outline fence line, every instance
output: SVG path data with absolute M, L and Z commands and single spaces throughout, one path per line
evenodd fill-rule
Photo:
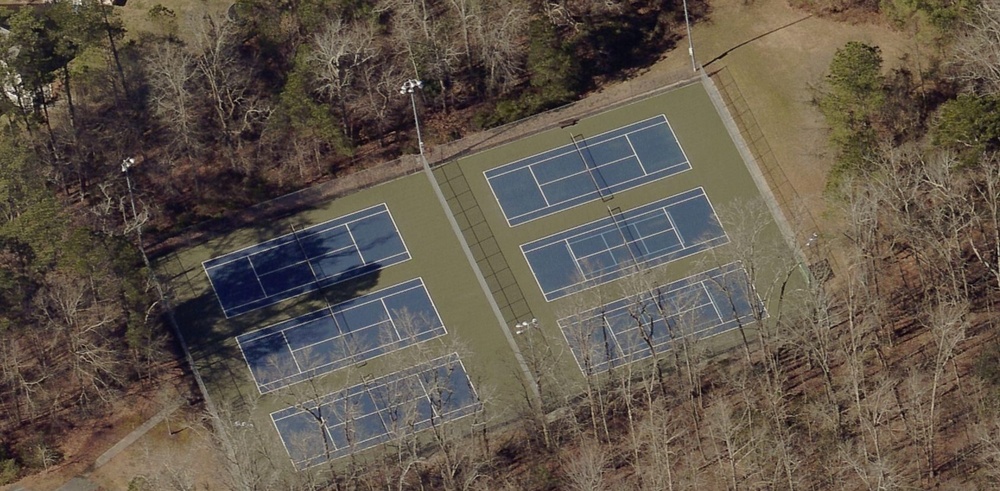
M 424 151 L 432 168 L 462 157 L 481 152 L 552 129 L 569 120 L 582 119 L 650 97 L 696 81 L 698 76 L 687 70 L 676 70 L 642 79 L 630 80 L 587 97 L 507 124 L 472 134 L 455 141 L 430 146 Z M 232 213 L 224 217 L 188 227 L 172 238 L 150 245 L 147 249 L 152 257 L 159 257 L 181 247 L 187 247 L 205 240 L 215 234 L 222 233 L 267 219 L 272 220 L 288 216 L 308 207 L 418 172 L 422 169 L 417 155 L 405 155 L 395 160 L 375 163 L 359 170 L 329 177 L 326 181 L 271 199 Z
M 758 163 L 761 170 L 780 207 L 792 221 L 792 227 L 797 234 L 795 247 L 799 248 L 808 263 L 821 268 L 824 261 L 835 261 L 832 255 L 821 255 L 815 243 L 820 233 L 818 223 L 809 208 L 794 187 L 778 162 L 774 152 L 740 88 L 727 67 L 723 67 L 710 75 L 719 91 L 749 149 Z

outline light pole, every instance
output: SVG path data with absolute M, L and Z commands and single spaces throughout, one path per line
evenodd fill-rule
M 688 51 L 692 66 L 693 71 L 696 72 L 698 71 L 694 56 L 693 42 L 691 34 L 687 4 L 687 0 L 683 0 L 683 5 L 685 22 L 689 47 Z
M 539 322 L 535 317 L 530 321 L 526 321 L 518 323 L 514 326 L 516 330 L 514 334 L 520 335 L 525 333 L 531 329 L 539 327 Z
M 400 94 L 409 94 L 414 115 L 416 132 L 418 139 L 419 151 L 426 166 L 426 159 L 424 156 L 424 143 L 423 143 L 415 101 L 414 91 L 418 89 L 422 89 L 422 81 L 415 79 L 409 79 L 401 85 Z
M 446 198 L 424 154 L 424 145 L 420 131 L 419 120 L 415 102 L 414 91 L 422 88 L 422 81 L 415 79 L 409 79 L 401 85 L 400 93 L 404 95 L 409 94 L 411 99 L 420 153 L 420 158 L 423 170 L 434 192 L 454 234 L 457 238 L 468 263 L 475 275 L 480 288 L 485 296 L 526 379 L 529 383 L 530 395 L 536 406 L 541 408 L 541 397 L 538 382 L 529 368 L 499 307 L 472 253 L 466 238 L 453 214 Z
M 122 171 L 126 179 L 132 214 L 135 224 L 139 248 L 144 260 L 148 267 L 149 263 L 144 248 L 141 232 L 141 227 L 138 220 L 137 214 L 129 172 L 130 168 L 136 163 L 134 157 L 130 157 L 122 160 L 121 167 Z

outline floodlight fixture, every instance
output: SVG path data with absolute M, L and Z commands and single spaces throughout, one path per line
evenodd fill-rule
M 416 132 L 417 132 L 419 150 L 421 157 L 421 159 L 426 166 L 426 159 L 424 156 L 424 144 L 420 130 L 419 120 L 415 100 L 414 91 L 422 88 L 422 81 L 417 79 L 409 79 L 403 83 L 400 90 L 400 94 L 409 94 L 411 99 L 411 103 L 414 115 Z

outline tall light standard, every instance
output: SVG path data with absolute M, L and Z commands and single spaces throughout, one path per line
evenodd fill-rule
M 419 122 L 415 100 L 414 91 L 418 89 L 422 89 L 422 81 L 415 79 L 410 79 L 404 82 L 400 90 L 400 94 L 409 94 L 414 115 L 416 131 L 418 139 L 419 151 L 426 166 L 426 159 L 424 156 L 424 145 L 421 134 Z
M 687 0 L 683 0 L 683 5 L 686 29 L 689 48 L 688 50 L 691 61 L 693 71 L 696 72 L 698 71 L 694 56 L 693 42 L 691 34 L 688 10 L 687 5 Z
M 413 111 L 420 152 L 420 158 L 423 170 L 430 183 L 450 225 L 455 236 L 458 240 L 469 265 L 472 269 L 481 288 L 502 330 L 529 385 L 531 395 L 536 407 L 541 408 L 542 402 L 538 382 L 528 366 L 500 309 L 473 255 L 466 239 L 452 212 L 443 192 L 424 154 L 424 148 L 415 101 L 414 91 L 422 88 L 422 81 L 415 79 L 409 79 L 401 85 L 400 93 L 404 95 L 409 94 Z
M 539 323 L 538 319 L 534 318 L 530 321 L 526 321 L 518 323 L 514 326 L 516 330 L 514 334 L 520 335 L 524 334 L 531 329 L 539 328 Z
M 145 252 L 141 232 L 141 226 L 138 220 L 136 206 L 134 200 L 133 189 L 131 183 L 129 172 L 130 168 L 135 164 L 135 160 L 132 156 L 123 160 L 121 164 L 121 169 L 126 179 L 128 192 L 134 223 L 136 230 L 139 248 L 146 265 L 149 266 L 149 262 Z

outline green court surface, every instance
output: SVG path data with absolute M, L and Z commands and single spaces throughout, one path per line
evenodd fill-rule
M 381 379 L 414 366 L 457 353 L 478 395 L 497 421 L 512 418 L 525 399 L 525 383 L 514 352 L 489 303 L 487 294 L 493 297 L 521 352 L 537 351 L 541 342 L 555 356 L 539 369 L 559 381 L 563 397 L 583 386 L 584 377 L 558 320 L 608 304 L 637 291 L 636 277 L 642 277 L 646 290 L 652 284 L 686 285 L 678 280 L 731 263 L 733 244 L 717 237 L 703 247 L 686 248 L 684 254 L 662 254 L 638 275 L 628 268 L 597 276 L 601 280 L 562 290 L 547 299 L 522 247 L 573 229 L 597 230 L 610 219 L 615 224 L 648 205 L 668 201 L 676 213 L 686 212 L 671 197 L 696 195 L 707 204 L 693 209 L 700 213 L 716 213 L 723 229 L 730 233 L 724 212 L 738 203 L 763 199 L 704 87 L 697 82 L 496 148 L 440 165 L 433 172 L 490 291 L 484 293 L 425 174 L 419 173 L 372 187 L 283 219 L 218 236 L 162 258 L 157 265 L 162 278 L 168 278 L 178 322 L 213 400 L 253 410 L 248 416 L 259 427 L 270 427 L 272 413 L 281 414 L 307 400 L 331 400 L 330 395 L 368 380 Z M 282 297 L 248 312 L 237 309 L 225 316 L 202 263 L 285 235 L 284 246 L 293 247 L 288 233 L 385 204 L 410 257 L 375 271 Z M 580 149 L 578 143 L 645 119 L 665 117 L 690 167 L 604 192 L 566 207 L 555 207 L 511 228 L 484 172 L 559 147 Z M 237 335 L 247 344 L 271 335 L 286 337 L 280 347 L 294 353 L 291 337 L 276 327 L 257 335 L 259 329 L 299 317 L 338 325 L 336 310 L 361 297 L 382 301 L 401 284 L 411 285 L 419 277 L 445 329 L 435 323 L 419 341 L 397 345 L 317 372 L 303 371 L 271 385 L 255 379 L 241 349 Z M 664 247 L 693 237 L 680 238 L 695 225 L 679 223 Z M 786 257 L 792 257 L 773 222 L 765 229 Z M 720 348 L 733 343 L 736 337 L 723 335 L 713 341 Z M 311 336 L 312 331 L 293 322 L 298 338 Z M 660 147 L 647 145 L 641 153 L 647 161 Z M 384 307 L 366 314 L 376 325 Z M 506 198 L 517 207 L 517 194 L 508 193 Z M 276 432 L 271 431 L 275 446 L 283 445 Z M 334 241 L 337 232 L 332 230 L 323 240 Z M 313 456 L 302 454 L 297 461 L 310 462 Z M 432 310 L 426 300 L 421 300 L 422 310 Z M 588 156 L 581 153 L 583 165 L 590 165 Z M 671 162 L 680 159 L 672 149 Z M 547 260 L 537 260 L 536 270 Z M 576 165 L 565 158 L 562 165 Z M 320 310 L 330 308 L 329 318 Z
M 254 421 L 269 426 L 268 414 L 319 396 L 324 396 L 368 378 L 382 376 L 457 351 L 477 391 L 509 401 L 516 400 L 523 391 L 514 356 L 464 255 L 425 174 L 415 174 L 356 193 L 258 228 L 238 230 L 163 258 L 158 265 L 162 276 L 170 279 L 177 320 L 190 347 L 198 370 L 215 400 L 240 406 L 255 400 Z M 226 319 L 202 265 L 203 261 L 289 233 L 293 225 L 298 229 L 383 203 L 387 206 L 413 259 L 386 267 L 380 271 L 295 297 L 275 305 Z M 261 396 L 235 337 L 258 329 L 420 277 L 448 333 L 280 389 Z M 504 410 L 509 404 L 492 404 L 491 411 Z
M 625 275 L 619 279 L 552 300 L 547 301 L 521 246 L 585 224 L 607 219 L 659 200 L 702 188 L 718 215 L 724 215 L 740 204 L 763 199 L 742 158 L 702 84 L 697 82 L 576 122 L 571 126 L 554 128 L 513 143 L 454 161 L 435 169 L 435 174 L 509 325 L 536 318 L 547 339 L 566 341 L 558 326 L 558 319 L 615 301 L 637 290 L 635 275 Z M 578 141 L 660 115 L 665 116 L 690 164 L 691 169 L 581 204 L 514 226 L 510 226 L 485 172 Z M 644 283 L 664 284 L 718 267 L 731 261 L 735 252 L 731 243 L 643 270 Z M 780 255 L 791 258 L 791 251 L 782 239 L 777 225 L 771 222 L 765 230 Z M 581 373 L 568 355 L 563 367 L 569 380 Z M 721 347 L 735 341 L 732 337 L 723 336 L 715 342 Z M 525 350 L 528 339 L 521 335 L 517 341 Z M 724 216 L 720 216 L 725 228 L 731 228 Z M 761 277 L 778 272 L 766 271 Z

